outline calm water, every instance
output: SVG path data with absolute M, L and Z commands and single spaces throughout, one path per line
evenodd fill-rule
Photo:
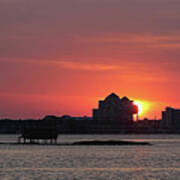
M 70 180 L 95 180 L 93 179 L 102 180 L 116 180 L 120 179 L 135 180 L 153 180 L 157 179 L 166 180 L 176 180 L 180 179 L 180 135 L 60 135 L 58 141 L 61 142 L 73 142 L 78 140 L 97 139 L 103 140 L 106 139 L 117 140 L 121 139 L 152 142 L 153 146 L 57 146 L 35 145 L 8 145 L 0 144 L 0 180 Z M 15 142 L 17 137 L 16 135 L 0 135 L 0 142 Z

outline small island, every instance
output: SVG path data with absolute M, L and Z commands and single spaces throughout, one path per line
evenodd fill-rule
M 90 141 L 81 141 L 72 143 L 71 145 L 152 145 L 151 143 L 147 142 L 142 142 L 132 141 L 128 141 L 118 140 L 120 141 L 116 140 L 92 140 Z

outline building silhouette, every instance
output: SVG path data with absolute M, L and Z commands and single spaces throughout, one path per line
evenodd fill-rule
M 146 119 L 135 121 L 133 121 L 133 116 L 138 114 L 138 106 L 134 105 L 133 101 L 125 97 L 120 98 L 119 96 L 114 93 L 112 93 L 104 99 L 99 101 L 98 108 L 93 110 L 93 116 L 91 117 L 84 116 L 80 117 L 76 117 L 68 115 L 64 115 L 60 117 L 52 115 L 48 115 L 41 119 L 28 119 L 22 120 L 0 119 L 0 133 L 15 134 L 20 134 L 22 135 L 19 140 L 23 139 L 24 141 L 29 140 L 26 142 L 34 142 L 38 141 L 40 142 L 46 140 L 52 142 L 56 140 L 58 134 L 107 134 L 124 133 L 139 134 L 146 133 L 144 134 L 157 133 L 180 133 L 180 109 L 175 109 L 168 106 L 162 113 L 162 120 L 151 119 Z
M 165 111 L 162 112 L 162 123 L 163 127 L 168 128 L 180 128 L 180 109 L 175 109 L 170 107 L 166 107 Z
M 133 123 L 133 115 L 138 113 L 138 108 L 134 103 L 133 105 L 133 101 L 128 99 L 126 96 L 122 98 L 121 98 L 114 93 L 112 93 L 104 99 L 99 101 L 99 104 L 97 109 L 93 109 L 93 120 L 102 121 L 118 121 L 118 123 L 124 125 L 128 125 Z

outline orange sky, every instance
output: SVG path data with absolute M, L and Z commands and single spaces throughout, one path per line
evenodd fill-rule
M 0 0 L 0 25 L 1 29 L 0 40 L 0 118 L 40 118 L 48 114 L 54 114 L 59 116 L 64 114 L 77 115 L 91 115 L 91 109 L 97 107 L 99 99 L 103 99 L 112 92 L 117 93 L 120 97 L 127 96 L 132 99 L 145 102 L 149 105 L 141 116 L 141 118 L 147 117 L 152 118 L 160 118 L 161 112 L 166 106 L 180 107 L 179 85 L 180 67 L 180 27 L 179 23 L 180 17 L 180 0 L 153 0 L 149 1 L 139 0 L 125 0 L 127 1 L 107 0 L 98 1 L 92 0 L 77 0 L 61 1 L 55 0 L 51 2 L 47 0 L 30 1 L 16 0 Z

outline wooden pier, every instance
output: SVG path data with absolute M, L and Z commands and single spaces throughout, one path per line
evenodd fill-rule
M 55 128 L 51 128 L 45 127 L 47 128 L 43 127 L 44 128 L 38 127 L 32 127 L 34 128 L 30 127 L 32 128 L 27 128 L 23 129 L 21 136 L 18 137 L 18 143 L 22 143 L 24 144 L 28 143 L 33 144 L 57 144 L 58 133 L 57 132 Z

